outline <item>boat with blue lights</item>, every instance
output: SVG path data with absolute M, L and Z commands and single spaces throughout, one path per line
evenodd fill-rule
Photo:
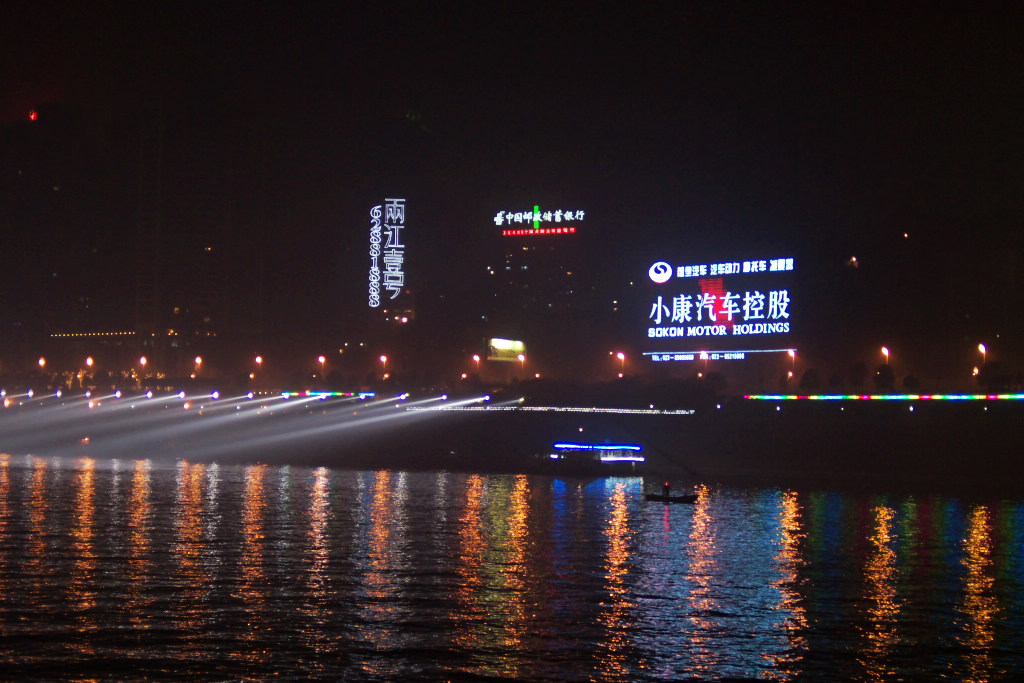
M 643 464 L 646 460 L 640 445 L 616 443 L 599 443 L 557 442 L 552 445 L 552 451 L 549 455 L 549 461 L 559 467 L 576 468 L 584 468 L 606 474 L 615 474 L 634 473 L 638 465 Z

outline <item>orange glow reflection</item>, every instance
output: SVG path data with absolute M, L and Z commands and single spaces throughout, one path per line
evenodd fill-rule
M 244 482 L 245 489 L 242 507 L 242 528 L 243 542 L 240 566 L 241 580 L 238 597 L 242 599 L 247 617 L 248 627 L 243 635 L 243 641 L 253 646 L 249 651 L 239 651 L 235 656 L 249 663 L 263 662 L 272 654 L 263 647 L 255 647 L 256 643 L 262 642 L 269 627 L 266 623 L 265 610 L 267 580 L 264 565 L 264 519 L 266 506 L 264 481 L 267 469 L 267 465 L 252 465 L 245 468 Z
M 31 602 L 48 613 L 53 611 L 49 600 L 51 592 L 49 577 L 51 569 L 48 563 L 47 548 L 47 518 L 49 509 L 47 496 L 48 492 L 46 480 L 48 469 L 47 463 L 43 458 L 31 457 L 32 466 L 28 500 L 29 537 L 28 542 L 28 555 L 26 563 L 27 575 L 31 582 L 28 592 L 31 597 Z
M 630 532 L 625 482 L 616 483 L 610 498 L 611 508 L 605 533 L 607 540 L 607 553 L 604 566 L 606 582 L 605 587 L 609 599 L 604 605 L 604 612 L 598 619 L 605 628 L 605 634 L 597 655 L 601 678 L 613 680 L 628 680 L 628 670 L 626 664 L 631 620 L 629 614 L 633 604 L 628 598 L 629 590 L 626 584 L 630 563 Z
M 801 526 L 799 501 L 796 492 L 789 491 L 782 493 L 779 515 L 780 535 L 777 554 L 774 559 L 780 577 L 771 583 L 780 593 L 781 598 L 776 608 L 785 614 L 783 621 L 778 625 L 785 633 L 789 646 L 787 651 L 766 656 L 783 678 L 791 678 L 800 674 L 800 663 L 807 649 L 805 633 L 808 624 L 802 596 L 798 590 L 800 572 L 806 563 L 801 553 L 801 542 L 805 535 Z
M 94 540 L 95 496 L 95 461 L 88 457 L 79 461 L 79 468 L 76 474 L 76 491 L 73 516 L 74 523 L 70 533 L 74 560 L 71 577 L 68 588 L 69 596 L 74 600 L 79 633 L 86 636 L 98 629 L 90 613 L 96 607 L 95 590 L 95 575 L 97 558 L 93 545 Z M 78 643 L 80 653 L 92 654 L 94 651 L 87 639 Z
M 486 612 L 479 599 L 483 578 L 481 572 L 486 545 L 482 525 L 482 516 L 485 487 L 485 479 L 479 475 L 471 475 L 466 486 L 466 503 L 459 520 L 459 549 L 455 571 L 459 578 L 456 596 L 460 609 L 449 612 L 455 621 L 455 644 L 466 651 L 473 651 L 480 645 Z
M 862 630 L 866 641 L 863 648 L 858 654 L 858 659 L 863 666 L 868 680 L 886 680 L 896 674 L 886 662 L 888 655 L 899 641 L 898 620 L 902 606 L 896 595 L 896 582 L 898 577 L 897 556 L 891 546 L 894 541 L 893 522 L 896 514 L 894 509 L 880 505 L 872 509 L 875 524 L 874 532 L 868 539 L 871 550 L 865 566 L 865 600 L 867 604 L 867 627 Z
M 700 677 L 710 675 L 721 657 L 716 651 L 711 631 L 717 625 L 706 615 L 715 613 L 717 606 L 713 593 L 714 583 L 719 574 L 714 524 L 710 512 L 710 494 L 706 484 L 695 487 L 698 497 L 695 503 L 688 545 L 690 564 L 689 576 L 693 585 L 687 598 L 690 616 L 689 642 L 692 661 L 687 674 Z
M 504 642 L 506 648 L 515 648 L 521 646 L 525 634 L 527 617 L 524 600 L 528 568 L 526 554 L 528 538 L 529 496 L 529 487 L 528 478 L 524 475 L 517 475 L 511 494 L 508 522 L 508 553 L 507 560 L 502 566 L 502 583 L 508 594 L 508 599 L 505 605 L 506 627 Z M 515 674 L 516 667 L 508 673 Z
M 200 635 L 207 619 L 206 598 L 211 578 L 205 570 L 202 559 L 204 549 L 203 528 L 203 484 L 205 467 L 201 464 L 191 464 L 183 461 L 178 468 L 176 524 L 176 541 L 174 552 L 177 562 L 178 578 L 181 584 L 181 594 L 177 607 L 185 634 L 185 645 L 179 655 L 184 658 L 194 656 L 202 645 Z
M 387 649 L 397 636 L 393 629 L 387 625 L 398 622 L 394 597 L 399 589 L 395 581 L 396 546 L 399 542 L 394 538 L 396 509 L 400 509 L 400 502 L 392 488 L 392 476 L 390 471 L 376 472 L 373 485 L 370 515 L 368 566 L 364 580 L 365 594 L 368 599 L 364 606 L 366 615 L 365 636 L 378 650 Z M 364 660 L 362 666 L 365 671 L 374 675 L 391 676 L 395 673 L 382 658 Z
M 976 506 L 969 513 L 964 547 L 965 557 L 961 560 L 967 572 L 963 579 L 964 593 L 962 604 L 957 607 L 963 618 L 963 633 L 960 638 L 961 643 L 969 649 L 966 659 L 967 670 L 964 674 L 964 681 L 986 681 L 1004 676 L 1006 672 L 994 672 L 991 654 L 995 639 L 995 618 L 999 611 L 999 604 L 994 592 L 991 521 L 988 509 L 984 506 Z
M 149 555 L 150 549 L 149 526 L 150 504 L 150 462 L 146 460 L 135 460 L 128 514 L 129 540 L 127 573 L 130 584 L 130 590 L 128 610 L 133 624 L 142 626 L 144 619 L 141 607 L 150 566 Z
M 476 477 L 470 478 L 467 495 L 467 506 L 462 516 L 464 524 L 460 539 L 464 558 L 458 574 L 464 579 L 458 590 L 461 607 L 459 617 L 466 622 L 459 630 L 460 642 L 495 653 L 470 670 L 473 674 L 496 677 L 520 677 L 521 658 L 515 654 L 523 647 L 530 616 L 525 595 L 530 582 L 529 551 L 529 508 L 530 492 L 529 477 L 517 474 L 509 487 L 505 477 L 494 480 L 490 490 L 485 485 L 486 479 Z
M 313 650 L 319 655 L 332 651 L 331 640 L 327 635 L 327 612 L 329 552 L 328 535 L 328 524 L 330 513 L 330 487 L 329 470 L 323 466 L 314 470 L 312 487 L 310 493 L 308 543 L 307 554 L 309 558 L 309 568 L 306 580 L 308 589 L 307 605 L 303 611 L 310 620 L 310 626 L 302 628 Z
M 369 595 L 374 598 L 387 598 L 390 583 L 384 574 L 388 567 L 388 558 L 391 529 L 389 522 L 391 507 L 390 485 L 391 475 L 389 471 L 377 472 L 374 483 L 371 511 L 370 556 L 372 570 L 368 577 L 371 588 Z
M 8 527 L 11 514 L 11 508 L 9 500 L 10 492 L 9 463 L 10 457 L 8 453 L 0 453 L 0 596 L 5 596 L 9 593 L 11 586 L 9 575 L 9 561 L 5 550 L 10 533 Z M 0 619 L 0 636 L 5 636 L 11 633 L 6 623 L 7 619 Z
M 325 591 L 325 575 L 329 558 L 327 543 L 327 525 L 330 509 L 328 469 L 321 467 L 314 471 L 314 481 L 310 496 L 310 529 L 308 533 L 310 548 L 311 563 L 309 581 L 311 592 L 316 596 L 322 598 Z

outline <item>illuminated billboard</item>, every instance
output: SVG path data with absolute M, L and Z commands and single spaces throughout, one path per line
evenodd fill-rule
M 656 261 L 650 265 L 643 279 L 650 285 L 643 311 L 645 315 L 643 355 L 653 362 L 744 360 L 752 354 L 795 352 L 793 337 L 795 259 L 789 256 L 731 261 L 699 262 Z
M 370 208 L 369 251 L 370 265 L 368 279 L 368 305 L 372 308 L 379 308 L 382 295 L 391 300 L 397 299 L 405 284 L 404 258 L 405 254 L 402 231 L 405 227 L 405 198 L 386 198 L 383 205 L 379 204 Z
M 520 341 L 497 338 L 490 338 L 487 343 L 487 360 L 493 361 L 514 362 L 519 362 L 525 357 L 526 349 L 524 342 Z
M 532 211 L 498 211 L 494 218 L 495 225 L 502 227 L 502 236 L 509 236 L 570 235 L 577 232 L 577 223 L 584 221 L 585 214 L 584 210 L 569 210 L 563 209 L 541 210 L 539 205 L 535 205 Z

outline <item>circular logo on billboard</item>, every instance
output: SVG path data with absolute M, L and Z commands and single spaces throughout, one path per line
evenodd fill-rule
M 672 267 L 669 263 L 663 262 L 656 262 L 649 268 L 649 276 L 652 281 L 659 284 L 666 282 L 672 277 Z

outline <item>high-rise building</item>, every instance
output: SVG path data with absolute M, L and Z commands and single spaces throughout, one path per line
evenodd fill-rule
M 592 335 L 600 304 L 595 297 L 595 270 L 588 258 L 587 245 L 588 216 L 585 211 L 572 208 L 549 209 L 535 206 L 533 211 L 499 211 L 494 218 L 501 242 L 501 256 L 486 267 L 491 283 L 491 299 L 488 312 L 488 333 L 493 336 L 524 341 L 535 368 L 549 374 L 571 374 L 581 348 Z

